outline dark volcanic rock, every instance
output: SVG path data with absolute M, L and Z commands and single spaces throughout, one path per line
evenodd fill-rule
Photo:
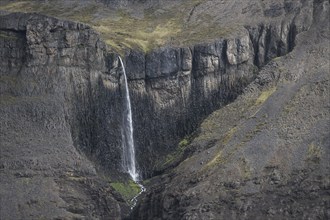
M 139 51 L 127 51 L 123 58 L 127 72 L 133 111 L 134 135 L 136 147 L 138 168 L 144 178 L 162 173 L 186 159 L 181 165 L 167 175 L 154 178 L 148 186 L 148 190 L 132 216 L 138 219 L 155 219 L 284 218 L 327 218 L 329 180 L 324 175 L 328 168 L 325 162 L 329 154 L 329 140 L 324 133 L 328 130 L 326 106 L 326 96 L 327 86 L 325 61 L 328 54 L 323 43 L 328 34 L 326 25 L 319 27 L 328 13 L 328 1 L 284 1 L 274 4 L 270 1 L 253 2 L 241 13 L 262 14 L 268 19 L 247 22 L 244 28 L 212 42 L 202 43 L 193 46 L 177 47 L 166 46 L 152 50 L 146 54 Z M 113 180 L 124 178 L 121 172 L 121 127 L 123 103 L 123 77 L 117 54 L 109 53 L 96 32 L 86 25 L 33 14 L 14 13 L 0 17 L 0 85 L 1 155 L 0 172 L 1 218 L 12 219 L 60 218 L 119 219 L 129 213 L 128 206 L 110 186 L 108 176 Z M 193 8 L 186 22 L 198 22 L 199 10 L 218 10 L 222 3 L 215 5 L 216 1 L 206 1 Z M 180 156 L 174 160 L 165 156 L 177 151 L 181 139 L 195 131 L 206 116 L 236 99 L 244 91 L 244 95 L 236 102 L 212 114 L 210 119 L 203 122 L 201 127 L 194 137 L 186 138 L 179 146 Z M 267 90 L 258 97 L 260 90 L 276 83 L 283 80 L 273 104 L 264 101 L 275 91 Z M 157 4 L 158 1 L 127 1 L 112 0 L 103 2 L 118 8 L 137 3 Z M 237 8 L 243 1 L 228 1 L 217 19 L 228 15 L 230 6 Z M 271 60 L 289 53 L 286 64 Z M 300 109 L 312 112 L 313 120 L 309 120 L 308 113 L 300 113 Z M 298 43 L 307 47 L 293 49 Z M 290 98 L 294 99 L 293 106 L 288 105 Z M 307 80 L 314 82 L 304 87 Z M 309 66 L 321 67 L 317 71 Z M 313 47 L 319 40 L 321 45 Z M 315 107 L 322 109 L 318 114 Z M 257 77 L 260 68 L 263 73 Z
M 95 32 L 85 25 L 76 23 L 63 21 L 35 14 L 25 14 L 17 13 L 1 17 L 0 23 L 1 79 L 1 102 L 0 106 L 1 118 L 1 191 L 1 219 L 12 219 L 61 218 L 120 219 L 123 211 L 129 207 L 122 202 L 118 202 L 112 194 L 112 190 L 108 182 L 97 174 L 93 160 L 107 168 L 111 164 L 119 164 L 120 158 L 120 150 L 118 141 L 120 134 L 114 133 L 109 129 L 119 125 L 118 117 L 110 119 L 111 115 L 120 114 L 120 109 L 108 108 L 111 102 L 121 103 L 120 98 L 113 95 L 118 93 L 111 91 L 111 82 L 107 74 L 105 60 L 105 47 Z
M 311 0 L 302 5 L 297 3 L 292 6 L 300 10 L 289 10 L 285 17 L 255 26 L 248 26 L 234 37 L 182 48 L 166 47 L 154 50 L 146 54 L 132 50 L 125 55 L 124 60 L 126 65 L 133 105 L 133 116 L 139 168 L 144 176 L 151 176 L 159 160 L 174 150 L 180 140 L 194 131 L 203 118 L 216 109 L 235 99 L 245 86 L 254 79 L 259 68 L 275 57 L 283 55 L 292 50 L 297 34 L 308 29 L 311 19 Z M 70 104 L 65 106 L 75 145 L 87 155 L 107 170 L 120 170 L 121 144 L 120 128 L 122 104 L 122 81 L 120 69 L 116 54 L 107 54 L 105 47 L 96 34 L 86 25 L 60 21 L 50 22 L 50 17 L 41 22 L 36 18 L 32 19 L 34 23 L 26 19 L 12 16 L 1 20 L 2 26 L 6 33 L 12 32 L 22 35 L 27 44 L 18 47 L 17 54 L 23 56 L 19 59 L 11 59 L 14 61 L 24 59 L 32 73 L 40 66 L 50 72 L 54 72 L 53 77 L 61 76 L 56 85 L 48 85 L 58 90 L 58 85 L 64 92 L 66 102 Z M 12 68 L 20 69 L 20 65 L 7 65 L 7 59 L 3 59 L 3 69 L 6 74 Z M 71 83 L 62 83 L 62 79 Z M 27 86 L 31 91 L 32 86 Z
M 127 76 L 129 80 L 134 80 L 145 79 L 146 77 L 145 65 L 146 66 L 145 56 L 143 52 L 135 51 L 136 50 L 131 50 L 127 56 L 125 66 L 128 76 Z
M 132 214 L 132 219 L 329 219 L 329 194 L 330 190 L 329 171 L 330 167 L 329 104 L 329 1 L 315 1 L 313 7 L 313 23 L 308 31 L 297 35 L 296 45 L 288 55 L 274 59 L 262 68 L 258 76 L 235 101 L 214 112 L 202 122 L 199 132 L 191 141 L 188 147 L 197 149 L 175 168 L 162 175 L 153 178 L 148 182 L 147 191 Z
M 131 51 L 125 57 L 128 68 L 127 73 L 131 80 L 130 87 L 133 105 L 133 115 L 139 168 L 145 176 L 150 176 L 155 168 L 158 174 L 158 164 L 162 157 L 174 150 L 180 140 L 194 131 L 203 118 L 216 109 L 235 99 L 242 91 L 248 83 L 252 81 L 260 68 L 274 58 L 286 54 L 292 50 L 295 44 L 296 35 L 308 29 L 312 21 L 312 1 L 308 1 L 303 5 L 297 4 L 298 10 L 292 10 L 283 18 L 254 26 L 249 25 L 235 37 L 227 39 L 220 39 L 211 43 L 204 43 L 189 47 L 175 48 L 170 46 L 153 50 L 145 55 L 136 52 L 133 56 Z M 145 79 L 140 77 L 145 75 Z

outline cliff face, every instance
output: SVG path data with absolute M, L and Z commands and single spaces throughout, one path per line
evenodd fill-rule
M 127 73 L 130 81 L 130 89 L 132 98 L 135 135 L 139 168 L 145 176 L 150 176 L 153 168 L 158 173 L 161 168 L 155 163 L 160 161 L 163 155 L 169 153 L 175 149 L 180 140 L 194 131 L 203 118 L 216 109 L 234 100 L 246 85 L 254 79 L 263 65 L 275 57 L 281 56 L 291 51 L 295 44 L 295 38 L 297 34 L 307 30 L 311 25 L 313 13 L 312 2 L 308 2 L 299 8 L 291 11 L 283 19 L 267 23 L 262 23 L 256 26 L 248 26 L 234 37 L 227 39 L 220 39 L 212 43 L 199 44 L 192 47 L 175 48 L 171 47 L 160 48 L 145 55 L 135 51 L 130 51 L 125 57 Z
M 110 107 L 114 103 L 121 103 L 119 98 L 114 98 L 113 92 L 106 73 L 105 55 L 105 47 L 95 32 L 85 25 L 63 21 L 35 14 L 22 14 L 18 13 L 0 17 L 1 71 L 1 203 L 1 218 L 10 219 L 37 218 L 44 216 L 48 218 L 79 218 L 83 216 L 89 218 L 119 219 L 128 207 L 123 203 L 115 200 L 108 182 L 96 173 L 95 165 L 90 160 L 99 161 L 105 167 L 110 167 L 110 164 L 118 164 L 120 160 L 120 152 L 117 147 L 120 134 L 113 132 L 112 128 L 120 126 L 120 122 L 112 124 L 107 122 L 116 114 L 120 115 L 120 108 Z M 116 118 L 111 121 L 120 120 L 120 116 Z
M 329 119 L 329 1 L 315 1 L 313 6 L 314 10 L 313 22 L 309 30 L 297 36 L 294 49 L 286 56 L 274 59 L 262 68 L 257 77 L 234 102 L 214 112 L 203 121 L 198 132 L 185 149 L 193 152 L 178 166 L 157 177 L 152 178 L 147 184 L 147 191 L 132 215 L 132 219 L 324 219 L 329 219 L 329 160 L 330 156 Z
M 96 32 L 89 27 L 79 23 L 64 21 L 36 14 L 15 13 L 1 16 L 0 24 L 1 108 L 1 191 L 1 215 L 18 219 L 28 215 L 35 218 L 43 215 L 52 218 L 83 218 L 119 219 L 129 212 L 127 204 L 112 190 L 107 179 L 102 176 L 110 176 L 111 181 L 122 178 L 121 167 L 121 127 L 123 104 L 123 84 L 122 73 L 117 54 L 110 53 Z M 249 24 L 233 33 L 229 37 L 188 47 L 177 47 L 165 46 L 146 53 L 138 50 L 128 50 L 123 57 L 128 77 L 133 109 L 134 136 L 136 145 L 138 167 L 143 177 L 150 177 L 174 166 L 192 152 L 187 152 L 174 163 L 168 163 L 166 155 L 175 151 L 180 140 L 193 132 L 207 115 L 234 100 L 250 82 L 256 78 L 260 68 L 276 57 L 284 55 L 293 50 L 297 35 L 309 29 L 313 20 L 313 1 L 297 1 L 280 9 L 275 5 L 265 9 L 264 14 L 270 19 L 254 24 Z M 161 196 L 150 201 L 156 201 L 159 206 L 145 218 L 152 219 L 163 205 Z M 143 219 L 142 214 L 147 208 L 142 205 L 136 215 Z M 149 195 L 153 198 L 155 191 L 151 191 Z M 197 15 L 191 13 L 191 21 Z M 36 186 L 40 186 L 40 191 L 36 192 Z M 212 141 L 206 141 L 208 146 L 213 143 Z M 127 1 L 115 1 L 123 4 Z M 188 142 L 194 139 L 190 136 Z M 46 195 L 52 195 L 52 200 Z

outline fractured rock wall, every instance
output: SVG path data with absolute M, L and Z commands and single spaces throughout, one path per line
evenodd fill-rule
M 0 20 L 0 87 L 1 155 L 0 165 L 1 173 L 1 203 L 0 216 L 7 219 L 43 218 L 44 217 L 64 219 L 69 218 L 89 218 L 120 219 L 124 209 L 129 207 L 122 202 L 116 201 L 113 191 L 105 181 L 97 175 L 95 163 L 115 170 L 119 168 L 114 166 L 120 162 L 119 137 L 115 129 L 120 123 L 107 123 L 119 119 L 110 117 L 120 113 L 120 108 L 114 108 L 112 103 L 120 103 L 113 94 L 119 94 L 106 75 L 105 56 L 105 47 L 95 32 L 85 25 L 55 19 L 35 14 L 16 13 L 2 16 Z
M 273 58 L 284 54 L 293 49 L 296 34 L 307 29 L 311 22 L 310 15 L 312 11 L 307 3 L 298 10 L 292 10 L 284 20 L 246 27 L 239 35 L 228 39 L 220 39 L 212 43 L 204 43 L 189 47 L 178 48 L 168 47 L 156 49 L 146 54 L 134 50 L 127 52 L 124 58 L 129 81 L 132 103 L 138 166 L 144 176 L 152 176 L 158 160 L 175 149 L 180 140 L 194 131 L 203 118 L 216 109 L 233 100 L 255 76 L 259 68 Z M 120 170 L 121 145 L 122 89 L 123 84 L 117 55 L 108 53 L 104 44 L 95 32 L 85 25 L 71 22 L 65 22 L 38 15 L 15 14 L 4 16 L 1 21 L 2 35 L 20 39 L 16 41 L 3 41 L 1 66 L 3 78 L 13 77 L 22 82 L 19 88 L 4 87 L 2 92 L 11 96 L 36 96 L 47 95 L 54 96 L 62 106 L 63 112 L 60 122 L 70 128 L 70 132 L 75 146 L 104 168 L 113 172 Z
M 180 139 L 194 131 L 203 118 L 216 109 L 233 100 L 241 93 L 243 88 L 257 75 L 258 69 L 275 57 L 284 55 L 293 49 L 296 36 L 300 32 L 308 30 L 312 22 L 313 6 L 308 2 L 298 10 L 294 10 L 290 13 L 283 20 L 264 23 L 254 26 L 246 26 L 244 31 L 235 37 L 227 39 L 220 39 L 212 43 L 204 43 L 189 47 L 178 48 L 168 47 L 157 49 L 145 55 L 136 51 L 131 51 L 125 55 L 126 69 L 130 82 L 131 96 L 133 104 L 133 113 L 138 163 L 143 173 L 149 176 L 152 168 L 160 157 L 175 149 Z

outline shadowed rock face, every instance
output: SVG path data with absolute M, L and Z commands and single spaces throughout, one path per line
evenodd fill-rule
M 111 176 L 112 180 L 122 178 L 120 163 L 121 159 L 121 124 L 123 96 L 123 83 L 117 54 L 109 53 L 97 33 L 85 25 L 34 14 L 15 13 L 1 16 L 0 25 L 1 109 L 1 194 L 1 217 L 17 219 L 30 215 L 33 219 L 44 215 L 50 218 L 84 218 L 119 219 L 129 213 L 128 206 L 112 189 L 103 175 Z M 313 21 L 313 13 L 325 12 L 313 5 L 313 1 L 298 1 L 294 3 L 287 1 L 285 6 L 265 5 L 264 15 L 270 19 L 260 22 L 250 23 L 231 37 L 187 47 L 177 47 L 165 46 L 146 53 L 135 50 L 127 51 L 123 57 L 129 81 L 132 105 L 138 168 L 144 177 L 151 177 L 177 165 L 180 161 L 193 154 L 195 150 L 210 154 L 202 149 L 212 147 L 216 138 L 192 145 L 191 149 L 174 163 L 161 163 L 166 155 L 174 151 L 180 140 L 195 131 L 207 115 L 233 101 L 257 76 L 259 69 L 276 57 L 285 55 L 295 47 L 297 35 L 309 29 Z M 188 219 L 200 218 L 206 210 L 218 210 L 222 203 L 208 209 L 208 204 L 197 209 L 193 204 L 199 196 L 188 190 L 205 177 L 194 176 L 190 179 L 180 176 L 176 179 L 162 177 L 165 183 L 176 184 L 183 181 L 184 188 L 165 188 L 158 177 L 134 215 L 139 219 L 172 218 L 178 216 Z M 230 216 L 231 205 L 219 215 L 206 211 L 205 219 L 221 216 Z M 221 181 L 221 187 L 236 189 L 236 178 Z M 268 173 L 258 179 L 277 178 L 278 169 L 274 167 Z M 257 79 L 260 86 L 275 79 L 261 76 Z M 209 182 L 217 182 L 220 175 L 213 175 Z M 189 20 L 194 20 L 198 13 L 197 8 Z M 183 166 L 181 175 L 187 173 L 187 167 Z M 271 72 L 279 66 L 271 66 L 267 68 Z M 129 1 L 115 1 L 124 6 Z M 194 209 L 189 211 L 178 207 L 187 207 Z M 223 204 L 230 202 L 225 195 Z M 35 185 L 40 186 L 40 191 L 36 192 Z M 254 200 L 248 201 L 252 203 L 259 198 L 257 194 Z M 175 198 L 183 196 L 188 196 L 181 200 Z M 309 176 L 310 169 L 303 174 Z M 194 210 L 201 212 L 195 216 Z M 152 202 L 154 209 L 149 211 Z M 238 117 L 230 114 L 228 118 Z M 199 167 L 193 164 L 192 169 Z
M 61 126 L 68 126 L 72 140 L 78 149 L 90 156 L 95 155 L 109 154 L 112 149 L 116 149 L 119 144 L 118 140 L 120 135 L 110 129 L 109 116 L 120 115 L 121 101 L 117 82 L 112 83 L 110 72 L 107 68 L 105 46 L 99 39 L 98 35 L 87 26 L 71 22 L 67 22 L 34 14 L 14 14 L 3 17 L 1 24 L 2 34 L 2 74 L 4 85 L 9 79 L 16 82 L 6 86 L 3 93 L 13 100 L 8 104 L 17 104 L 15 99 L 33 97 L 48 100 L 48 96 L 55 98 L 54 103 L 58 102 L 58 107 L 62 107 L 63 115 L 58 118 L 61 122 Z M 112 154 L 114 159 L 107 162 L 111 164 L 117 164 L 120 160 L 120 153 L 115 154 L 116 150 Z M 113 120 L 112 127 L 116 126 L 114 130 L 118 130 L 120 126 L 120 116 Z M 108 108 L 112 102 L 118 103 L 118 107 Z
M 234 102 L 214 112 L 203 121 L 199 131 L 186 148 L 189 156 L 174 169 L 168 170 L 165 174 L 151 179 L 147 186 L 147 191 L 132 215 L 132 219 L 318 219 L 328 219 L 330 215 L 329 210 L 329 160 L 330 156 L 329 121 L 329 84 L 329 1 L 315 1 L 313 23 L 308 31 L 298 34 L 294 49 L 286 56 L 274 59 L 262 68 L 257 77 Z
M 130 81 L 131 94 L 133 105 L 133 112 L 138 163 L 144 176 L 150 176 L 154 172 L 161 171 L 155 162 L 159 162 L 163 155 L 173 151 L 180 139 L 194 131 L 203 118 L 216 109 L 234 100 L 247 84 L 253 80 L 261 67 L 275 57 L 281 56 L 291 51 L 294 47 L 296 35 L 308 29 L 311 24 L 312 11 L 303 7 L 300 11 L 293 12 L 281 20 L 267 23 L 263 23 L 256 26 L 246 26 L 244 31 L 231 39 L 221 39 L 211 43 L 198 44 L 192 47 L 184 47 L 180 48 L 166 47 L 154 50 L 147 54 L 131 51 L 126 54 L 125 58 L 128 77 Z M 156 167 L 154 171 L 149 170 L 156 165 Z M 307 3 L 305 7 L 311 7 Z
M 49 218 L 89 218 L 120 219 L 122 213 L 127 213 L 128 207 L 123 201 L 116 201 L 119 197 L 115 194 L 106 180 L 97 175 L 95 164 L 90 161 L 100 161 L 100 165 L 107 167 L 120 162 L 120 154 L 117 149 L 120 134 L 112 133 L 110 127 L 119 126 L 119 123 L 108 123 L 110 115 L 120 114 L 120 108 L 108 108 L 111 102 L 120 103 L 120 98 L 115 98 L 116 91 L 112 91 L 110 80 L 106 72 L 105 57 L 105 48 L 95 32 L 85 25 L 63 21 L 35 14 L 22 14 L 18 13 L 1 17 L 0 25 L 1 71 L 1 165 L 1 218 L 12 219 L 40 218 L 45 215 Z M 114 111 L 118 113 L 107 114 Z

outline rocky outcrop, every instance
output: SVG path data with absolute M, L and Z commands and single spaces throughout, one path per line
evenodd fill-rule
M 263 23 L 259 25 L 254 27 L 249 26 L 245 27 L 249 30 L 251 40 L 252 40 L 255 52 L 256 54 L 254 63 L 258 66 L 261 66 L 268 62 L 275 57 L 281 56 L 292 50 L 295 45 L 295 39 L 296 35 L 304 31 L 308 30 L 312 23 L 313 13 L 313 1 L 305 1 L 302 6 L 297 8 L 288 10 L 286 10 L 290 12 L 284 19 L 279 22 L 273 22 L 269 24 Z

